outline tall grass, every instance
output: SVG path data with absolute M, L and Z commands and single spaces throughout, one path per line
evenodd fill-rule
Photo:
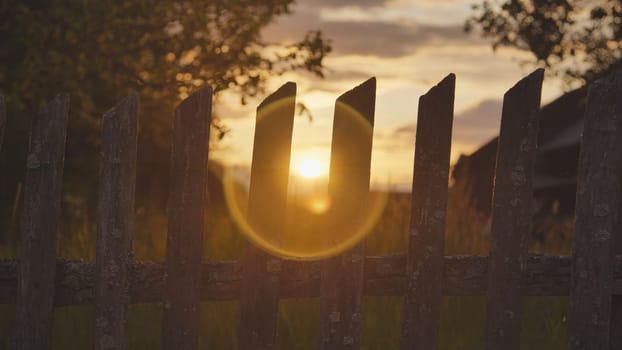
M 440 341 L 441 349 L 483 349 L 485 306 L 484 296 L 472 297 L 444 297 L 442 307 Z M 567 297 L 530 297 L 525 299 L 525 311 L 521 344 L 522 349 L 565 349 Z M 465 254 L 488 254 L 489 218 L 473 210 L 462 197 L 450 191 L 445 249 L 446 255 Z M 316 297 L 280 300 L 277 327 L 277 349 L 297 350 L 316 349 L 318 342 L 319 301 Z M 399 349 L 403 297 L 364 297 L 362 326 L 362 349 Z M 382 216 L 366 240 L 366 254 L 380 255 L 404 252 L 407 246 L 410 204 L 410 197 L 406 195 L 390 195 Z M 96 226 L 83 201 L 64 202 L 63 223 L 59 237 L 58 256 L 94 260 Z M 201 306 L 201 324 L 200 349 L 235 349 L 237 341 L 238 302 L 204 302 Z M 239 258 L 246 242 L 222 207 L 211 204 L 211 211 L 206 217 L 206 236 L 204 242 L 205 260 L 226 260 Z M 163 261 L 165 256 L 167 219 L 163 210 L 137 208 L 133 236 L 133 247 L 136 260 L 148 260 Z M 91 347 L 93 306 L 68 306 L 55 309 L 53 341 L 55 349 L 79 349 Z M 160 304 L 138 304 L 129 308 L 130 349 L 158 349 L 160 344 L 162 310 Z M 531 251 L 561 254 L 570 253 L 572 225 L 570 221 L 553 223 L 544 238 L 533 242 Z M 15 305 L 0 305 L 0 348 L 7 348 L 15 313 Z M 0 258 L 14 258 L 16 246 L 0 246 Z

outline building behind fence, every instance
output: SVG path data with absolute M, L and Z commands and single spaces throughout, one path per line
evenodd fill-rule
M 524 296 L 570 296 L 568 335 L 569 349 L 622 349 L 622 257 L 622 238 L 619 231 L 622 160 L 622 72 L 594 83 L 589 92 L 579 167 L 573 256 L 527 255 L 527 238 L 531 218 L 532 172 L 536 148 L 543 70 L 537 70 L 516 84 L 504 97 L 494 188 L 490 256 L 444 256 L 444 239 L 455 80 L 452 73 L 419 99 L 408 252 L 389 256 L 365 256 L 362 243 L 336 256 L 319 261 L 293 261 L 273 257 L 249 243 L 241 261 L 202 262 L 203 215 L 209 208 L 206 201 L 207 165 L 212 91 L 205 87 L 182 102 L 175 112 L 171 164 L 167 250 L 165 264 L 132 262 L 131 239 L 135 179 L 138 96 L 133 93 L 103 116 L 101 173 L 98 216 L 97 256 L 96 263 L 55 258 L 69 96 L 60 94 L 34 118 L 28 154 L 19 260 L 0 261 L 0 303 L 17 303 L 15 345 L 17 349 L 50 349 L 54 306 L 94 303 L 94 349 L 128 349 L 127 308 L 130 303 L 161 302 L 163 306 L 162 341 L 163 349 L 197 349 L 200 302 L 207 300 L 240 300 L 239 349 L 272 349 L 275 345 L 278 299 L 294 297 L 320 297 L 319 349 L 359 349 L 362 296 L 405 296 L 401 349 L 438 349 L 441 296 L 486 295 L 485 349 L 519 349 Z M 248 211 L 249 219 L 275 230 L 281 229 L 279 218 L 286 203 L 290 153 L 296 90 L 295 84 L 287 83 L 258 106 Z M 365 198 L 368 191 L 371 155 L 371 134 L 358 134 L 343 110 L 335 109 L 329 190 L 336 205 L 351 205 Z M 375 79 L 371 79 L 337 99 L 357 111 L 373 126 L 375 103 Z M 282 100 L 276 118 L 260 118 L 270 101 Z M 4 100 L 0 98 L 0 148 L 6 123 Z

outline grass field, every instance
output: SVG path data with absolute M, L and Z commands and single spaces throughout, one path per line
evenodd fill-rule
M 568 302 L 566 297 L 530 297 L 525 299 L 525 309 L 521 349 L 566 349 L 566 317 Z M 444 297 L 442 306 L 440 339 L 441 349 L 483 349 L 485 302 L 484 297 Z M 278 321 L 277 350 L 316 349 L 318 340 L 319 299 L 289 299 L 280 301 Z M 362 348 L 369 350 L 380 349 L 384 350 L 399 349 L 403 297 L 364 297 L 362 329 Z M 488 221 L 451 195 L 448 208 L 446 244 L 446 255 L 465 254 L 488 254 Z M 406 196 L 390 196 L 383 215 L 367 239 L 366 248 L 368 255 L 379 255 L 405 251 L 407 243 L 409 200 Z M 234 349 L 236 345 L 238 302 L 204 302 L 201 309 L 200 349 Z M 93 307 L 89 306 L 58 307 L 55 311 L 53 343 L 55 349 L 83 349 L 91 347 Z M 166 217 L 160 213 L 152 213 L 143 208 L 138 208 L 134 228 L 134 243 L 135 259 L 163 261 L 165 251 Z M 246 241 L 238 234 L 234 223 L 218 209 L 207 218 L 207 233 L 204 246 L 206 260 L 238 259 Z M 71 213 L 63 214 L 63 224 L 58 247 L 59 255 L 67 258 L 94 259 L 95 226 L 83 212 Z M 162 307 L 157 304 L 131 305 L 129 312 L 130 349 L 159 349 Z M 569 254 L 571 225 L 566 223 L 552 226 L 551 233 L 531 245 L 533 251 L 555 254 Z M 0 305 L 0 348 L 7 348 L 15 315 L 15 305 Z M 14 258 L 15 246 L 0 246 L 0 258 Z

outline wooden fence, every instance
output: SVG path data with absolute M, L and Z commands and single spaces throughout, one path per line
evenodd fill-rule
M 570 349 L 622 349 L 622 256 L 622 238 L 619 231 L 622 164 L 622 72 L 595 83 L 590 90 L 580 157 L 573 256 L 527 255 L 526 241 L 531 217 L 532 171 L 535 154 L 543 70 L 537 70 L 510 89 L 504 98 L 494 192 L 490 256 L 444 256 L 444 238 L 455 79 L 452 73 L 419 99 L 408 253 L 388 256 L 364 256 L 362 243 L 334 258 L 313 262 L 288 261 L 272 257 L 250 244 L 241 261 L 202 262 L 203 218 L 206 209 L 207 163 L 212 90 L 204 88 L 183 101 L 175 112 L 172 150 L 167 253 L 165 264 L 132 262 L 131 235 L 136 167 L 137 95 L 133 93 L 103 116 L 102 150 L 96 263 L 57 259 L 55 243 L 60 207 L 65 135 L 70 97 L 59 94 L 34 120 L 27 163 L 19 260 L 0 261 L 0 303 L 17 303 L 16 349 L 50 349 L 54 306 L 94 303 L 94 349 L 128 349 L 127 308 L 130 303 L 161 302 L 163 306 L 162 345 L 164 349 L 196 349 L 199 330 L 199 302 L 206 300 L 240 300 L 239 349 L 274 349 L 278 301 L 286 297 L 320 297 L 320 349 L 359 349 L 362 296 L 405 296 L 401 349 L 438 349 L 441 296 L 487 295 L 485 349 L 519 349 L 524 296 L 570 296 L 568 344 Z M 249 199 L 249 218 L 277 231 L 283 228 L 277 219 L 285 205 L 296 87 L 288 82 L 258 107 Z M 337 203 L 351 203 L 368 192 L 372 134 L 358 134 L 341 108 L 335 109 L 329 190 Z M 355 109 L 373 126 L 375 103 L 375 79 L 371 79 L 337 99 Z M 267 105 L 282 99 L 276 118 L 261 118 Z M 0 148 L 6 121 L 4 102 L 0 97 Z

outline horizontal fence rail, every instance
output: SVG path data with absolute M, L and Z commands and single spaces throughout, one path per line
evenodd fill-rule
M 570 291 L 571 271 L 571 256 L 529 255 L 525 269 L 524 296 L 568 296 Z M 488 276 L 488 256 L 445 256 L 443 264 L 442 294 L 446 296 L 466 296 L 485 295 Z M 367 256 L 364 263 L 363 292 L 365 296 L 403 296 L 406 290 L 406 254 L 398 254 L 387 256 Z M 85 261 L 58 259 L 57 264 L 57 272 L 55 298 L 55 305 L 91 304 L 93 300 L 94 276 L 94 263 Z M 240 263 L 236 261 L 222 261 L 220 262 L 202 262 L 201 267 L 201 300 L 236 300 L 240 298 L 242 276 Z M 281 268 L 282 276 L 279 287 L 279 298 L 319 297 L 320 262 L 283 261 Z M 161 302 L 164 282 L 164 263 L 145 262 L 133 264 L 130 275 L 130 303 L 148 303 Z M 0 264 L 0 304 L 11 304 L 15 302 L 15 288 L 17 281 L 17 260 L 2 260 Z M 622 295 L 622 256 L 617 256 L 614 265 L 613 295 Z

